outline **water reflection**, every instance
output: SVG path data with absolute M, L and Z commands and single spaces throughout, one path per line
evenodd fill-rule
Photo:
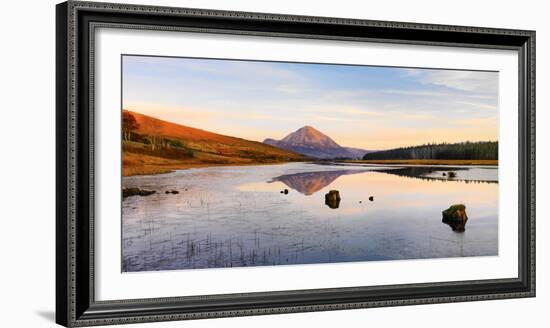
M 458 220 L 451 220 L 443 217 L 442 222 L 452 228 L 451 229 L 451 230 L 457 232 L 464 232 L 467 220 L 462 221 Z
M 498 183 L 498 172 L 495 168 L 465 167 L 426 167 L 422 166 L 402 167 L 396 167 L 379 168 L 375 171 L 405 177 L 419 179 L 427 181 L 437 180 L 442 181 L 457 181 L 467 183 Z M 332 184 L 338 178 L 345 175 L 364 173 L 373 169 L 349 169 L 326 171 L 320 171 L 296 173 L 283 175 L 272 178 L 268 183 L 281 182 L 287 186 L 305 195 L 311 195 Z
M 458 181 L 468 183 L 498 183 L 498 170 L 492 167 L 436 167 L 413 166 L 411 167 L 401 167 L 383 170 L 379 170 L 385 173 L 412 178 L 427 180 L 454 181 Z
M 276 181 L 279 181 L 283 183 L 287 186 L 305 195 L 310 195 L 328 186 L 341 176 L 346 175 L 362 173 L 368 170 L 336 170 L 332 171 L 328 171 L 306 172 L 282 175 L 274 178 L 267 183 L 272 183 Z
M 396 174 L 386 167 L 380 172 L 381 167 L 359 167 L 325 166 L 303 163 L 290 163 L 281 165 L 200 168 L 153 176 L 136 176 L 123 178 L 123 186 L 158 191 L 147 197 L 128 197 L 122 200 L 122 272 L 269 265 L 328 263 L 359 261 L 415 259 L 466 256 L 498 256 L 498 183 L 466 183 L 460 180 L 418 179 Z M 468 230 L 457 234 L 441 221 L 442 210 L 456 203 L 468 204 Z M 498 169 L 469 169 L 457 170 L 457 179 L 487 180 L 492 176 L 498 176 Z M 338 190 L 341 200 L 335 209 L 327 207 L 325 195 L 332 190 Z M 168 190 L 178 190 L 178 194 L 164 193 Z M 280 193 L 284 188 L 289 188 L 289 194 Z M 420 174 L 438 174 L 434 171 Z

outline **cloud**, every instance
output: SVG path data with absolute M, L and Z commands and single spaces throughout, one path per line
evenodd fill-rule
M 408 96 L 423 97 L 445 97 L 454 96 L 454 94 L 449 92 L 445 92 L 429 90 L 407 90 L 391 89 L 387 89 L 385 90 L 381 90 L 382 93 L 389 94 Z
M 124 106 L 136 105 L 135 110 L 167 120 L 216 132 L 256 140 L 272 137 L 280 138 L 303 125 L 312 125 L 346 146 L 353 146 L 379 148 L 384 145 L 436 141 L 432 138 L 448 137 L 453 140 L 483 135 L 483 129 L 493 136 L 498 116 L 498 101 L 497 97 L 498 73 L 486 72 L 368 67 L 348 67 L 342 66 L 220 60 L 135 57 L 125 59 L 123 82 Z M 352 130 L 363 136 L 353 139 L 345 137 Z M 433 134 L 434 127 L 442 128 L 441 133 Z
M 445 70 L 428 70 L 425 75 L 425 81 L 432 84 L 458 90 L 477 93 L 497 95 L 498 90 L 498 72 L 467 71 Z
M 494 127 L 498 126 L 498 121 L 495 117 L 491 116 L 491 117 L 469 118 L 458 120 L 457 119 L 456 124 L 458 124 L 469 127 Z
M 491 104 L 477 102 L 465 101 L 457 101 L 458 104 L 466 105 L 467 106 L 474 107 L 480 109 L 494 111 L 498 109 L 498 105 L 495 101 L 495 103 L 489 103 Z
M 341 115 L 361 117 L 380 117 L 384 115 L 383 113 L 374 110 L 361 107 L 357 107 L 346 105 L 330 104 L 332 105 L 318 106 L 311 106 L 304 109 L 304 111 L 311 113 L 320 113 Z
M 443 86 L 453 89 L 468 91 L 494 91 L 498 86 L 498 72 L 494 71 L 459 70 L 453 69 L 433 69 L 399 68 L 402 77 L 415 79 L 421 82 L 431 84 Z

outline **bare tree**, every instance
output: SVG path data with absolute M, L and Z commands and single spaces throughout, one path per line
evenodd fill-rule
M 136 130 L 139 129 L 139 125 L 136 120 L 134 116 L 129 112 L 127 111 L 123 111 L 122 116 L 122 124 L 123 140 L 130 141 L 131 139 L 131 133 Z
M 154 152 L 157 148 L 157 146 L 161 140 L 161 138 L 159 138 L 161 129 L 161 122 L 155 119 L 147 119 L 144 124 L 145 126 L 145 130 L 148 135 L 148 139 L 149 139 L 151 146 L 151 148 Z

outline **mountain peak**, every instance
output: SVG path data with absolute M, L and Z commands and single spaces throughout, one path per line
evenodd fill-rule
M 301 130 L 312 131 L 317 131 L 318 133 L 318 130 L 317 130 L 311 126 L 307 125 L 305 126 L 304 126 L 297 130 L 297 131 Z
M 320 131 L 311 126 L 307 125 L 306 125 L 295 131 L 296 132 L 306 132 L 310 133 L 323 134 Z
M 329 137 L 311 126 L 306 125 L 291 133 L 281 140 L 276 140 L 268 138 L 263 142 L 273 146 L 303 154 L 310 157 L 321 158 L 325 158 L 348 157 L 352 158 L 359 157 L 354 153 L 350 152 L 347 148 L 342 147 Z
M 329 137 L 314 128 L 310 126 L 305 126 L 291 133 L 281 140 L 281 141 L 294 146 L 320 147 L 329 148 L 339 148 L 340 146 Z
M 330 138 L 318 130 L 311 126 L 307 125 L 299 129 L 294 132 L 295 133 L 302 134 L 300 133 L 307 134 L 313 136 L 315 136 L 315 138 L 319 138 L 323 139 L 327 138 L 330 139 Z

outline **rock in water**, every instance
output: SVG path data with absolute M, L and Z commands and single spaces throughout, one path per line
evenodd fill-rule
M 140 189 L 139 194 L 139 196 L 147 196 L 151 195 L 155 193 L 156 192 L 152 190 L 148 190 Z
M 122 190 L 122 194 L 123 198 L 125 198 L 131 196 L 138 195 L 140 190 L 139 188 L 123 188 Z
M 442 212 L 442 222 L 449 225 L 453 231 L 458 232 L 464 232 L 466 223 L 468 219 L 466 212 L 466 206 L 462 204 L 456 204 L 451 206 L 447 209 Z
M 123 188 L 122 190 L 122 194 L 123 198 L 139 195 L 140 196 L 148 196 L 155 193 L 155 191 L 142 189 L 133 187 L 135 188 Z
M 289 193 L 288 189 L 284 189 L 284 193 L 285 195 Z
M 370 196 L 369 199 L 369 201 L 374 201 L 374 197 L 372 196 Z
M 341 200 L 338 190 L 332 190 L 328 192 L 330 193 L 325 194 L 325 204 L 329 207 L 333 209 L 334 209 L 338 208 Z

